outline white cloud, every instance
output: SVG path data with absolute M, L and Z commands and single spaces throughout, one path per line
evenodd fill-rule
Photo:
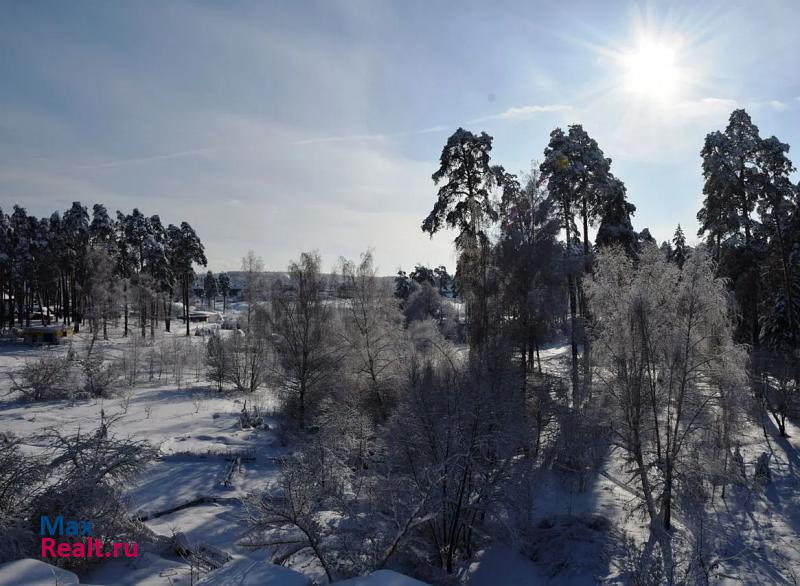
M 501 119 L 509 119 L 522 118 L 541 113 L 547 113 L 558 112 L 572 109 L 572 106 L 564 104 L 552 104 L 550 105 L 530 105 L 518 107 L 512 107 L 497 115 L 496 118 Z
M 454 129 L 458 123 L 444 124 L 407 131 L 366 134 L 338 135 L 307 138 L 291 141 L 291 145 L 305 145 L 335 142 L 351 142 L 384 141 L 394 138 L 401 138 L 419 135 L 436 133 Z M 538 114 L 560 112 L 572 110 L 572 106 L 564 104 L 549 104 L 547 105 L 530 105 L 509 108 L 501 112 L 467 120 L 464 124 L 473 124 L 496 120 L 511 120 L 528 118 Z
M 365 134 L 339 135 L 309 138 L 292 141 L 291 145 L 300 145 L 317 144 L 331 142 L 350 142 L 383 141 L 388 139 L 408 137 L 418 135 L 435 133 L 453 129 L 458 123 L 444 124 L 409 131 Z M 467 120 L 464 124 L 473 124 L 496 120 L 512 120 L 529 118 L 537 114 L 561 112 L 572 110 L 572 106 L 564 104 L 549 104 L 545 105 L 529 105 L 517 107 L 511 107 L 501 112 Z
M 145 163 L 175 159 L 209 155 L 219 150 L 219 147 L 193 149 L 172 153 L 156 154 L 156 155 L 113 160 L 94 164 L 84 165 L 77 167 L 83 169 L 102 169 L 115 167 L 132 164 Z
M 538 114 L 561 112 L 572 110 L 572 106 L 565 104 L 548 104 L 544 105 L 528 105 L 516 107 L 511 107 L 501 112 L 468 120 L 467 123 L 472 124 L 495 120 L 516 120 L 529 118 Z
M 375 141 L 384 141 L 391 138 L 398 138 L 440 132 L 451 128 L 445 125 L 438 125 L 431 127 L 408 131 L 401 132 L 343 135 L 335 136 L 315 137 L 293 141 L 289 144 L 296 145 L 302 145 L 317 144 L 333 142 L 352 142 Z
M 782 101 L 778 100 L 771 100 L 768 102 L 771 108 L 778 112 L 783 112 L 789 110 L 789 105 Z

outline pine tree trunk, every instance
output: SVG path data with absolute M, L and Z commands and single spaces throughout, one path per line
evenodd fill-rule
M 577 409 L 580 403 L 578 373 L 578 355 L 576 335 L 577 313 L 577 303 L 574 279 L 569 264 L 571 245 L 570 217 L 568 208 L 565 208 L 565 223 L 567 250 L 567 255 L 568 289 L 570 310 L 571 324 L 570 330 L 572 362 L 571 371 L 572 395 L 573 408 Z
M 760 346 L 760 330 L 758 310 L 759 285 L 758 278 L 758 272 L 753 268 L 750 269 L 753 274 L 753 290 L 751 311 L 752 347 L 755 352 Z
M 190 284 L 188 281 L 188 276 L 184 275 L 182 284 L 183 288 L 184 307 L 184 311 L 186 326 L 186 336 L 190 336 L 189 313 L 189 290 Z
M 568 278 L 569 295 L 571 322 L 571 351 L 572 357 L 571 376 L 572 388 L 573 408 L 577 409 L 580 404 L 580 398 L 578 374 L 578 354 L 576 333 L 577 315 L 577 303 L 574 282 L 574 278 L 571 274 Z
M 797 323 L 794 313 L 794 297 L 792 291 L 791 280 L 788 258 L 783 234 L 779 220 L 775 218 L 776 232 L 778 238 L 781 255 L 783 283 L 784 287 L 784 293 L 786 297 L 792 348 L 797 348 L 798 344 Z
M 14 298 L 13 298 L 11 286 L 9 288 L 9 301 L 8 299 L 9 313 L 8 319 L 9 329 L 14 327 L 15 314 L 14 309 Z
M 147 302 L 143 298 L 144 293 L 143 289 L 140 284 L 139 289 L 140 300 L 139 304 L 140 318 L 139 320 L 142 339 L 146 337 L 146 330 L 147 308 Z
M 5 323 L 6 313 L 5 285 L 4 280 L 0 280 L 0 329 L 2 329 Z

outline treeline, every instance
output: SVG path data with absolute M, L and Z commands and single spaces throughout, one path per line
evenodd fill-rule
M 637 233 L 630 222 L 636 208 L 627 200 L 625 184 L 611 172 L 611 161 L 579 124 L 553 131 L 541 164 L 521 179 L 491 161 L 492 137 L 459 129 L 446 143 L 434 181 L 441 185 L 435 206 L 421 228 L 432 235 L 447 225 L 459 231 L 455 243 L 459 256 L 455 281 L 466 302 L 471 344 L 477 347 L 500 330 L 516 332 L 512 338 L 524 356 L 561 317 L 560 303 L 566 303 L 570 320 L 573 402 L 581 403 L 581 388 L 590 386 L 591 341 L 585 334 L 592 321 L 581 279 L 592 271 L 595 254 L 604 247 L 616 246 L 635 259 L 647 243 L 656 243 L 646 228 Z M 792 358 L 800 346 L 800 187 L 790 180 L 794 167 L 787 155 L 790 147 L 773 136 L 764 140 L 745 110 L 735 110 L 726 129 L 708 134 L 702 152 L 705 201 L 697 216 L 701 226 L 698 234 L 715 262 L 715 275 L 726 279 L 737 302 L 735 341 L 748 344 L 755 356 L 782 361 Z M 671 241 L 660 246 L 666 258 L 681 268 L 692 251 L 679 224 Z M 584 349 L 583 381 L 579 373 L 579 347 Z M 589 227 L 597 227 L 595 242 L 590 242 Z
M 28 325 L 36 317 L 46 324 L 55 323 L 72 324 L 77 332 L 86 319 L 96 333 L 100 328 L 106 336 L 108 322 L 123 317 L 125 336 L 128 332 L 129 309 L 135 309 L 143 336 L 149 322 L 152 334 L 160 318 L 169 332 L 173 299 L 180 293 L 188 332 L 188 303 L 195 264 L 206 266 L 203 244 L 188 222 L 164 227 L 158 214 L 148 217 L 135 208 L 129 215 L 118 211 L 114 220 L 102 204 L 94 204 L 91 215 L 86 207 L 75 201 L 63 215 L 57 211 L 48 218 L 38 218 L 28 214 L 23 206 L 15 205 L 10 216 L 0 211 L 0 289 L 3 299 L 0 309 L 0 324 L 10 327 Z
M 697 218 L 701 225 L 698 236 L 703 236 L 717 263 L 719 274 L 729 279 L 740 311 L 736 333 L 737 340 L 749 343 L 753 351 L 764 348 L 790 354 L 797 351 L 800 341 L 799 319 L 800 315 L 800 184 L 792 185 L 790 174 L 796 169 L 788 156 L 789 146 L 775 137 L 762 138 L 757 127 L 743 109 L 732 112 L 726 130 L 710 133 L 706 138 L 702 151 L 705 200 Z

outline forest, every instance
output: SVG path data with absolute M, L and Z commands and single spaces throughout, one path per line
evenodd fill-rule
M 239 271 L 208 272 L 205 246 L 189 222 L 164 225 L 160 217 L 74 203 L 68 210 L 37 219 L 19 204 L 0 216 L 0 367 L 0 575 L 31 579 L 40 568 L 19 565 L 40 557 L 38 522 L 43 515 L 90 519 L 103 540 L 139 543 L 140 560 L 46 560 L 82 583 L 156 584 L 237 583 L 388 585 L 441 584 L 635 584 L 797 583 L 800 579 L 800 434 L 800 192 L 787 143 L 762 135 L 746 110 L 735 109 L 725 127 L 708 133 L 698 152 L 704 187 L 696 245 L 678 224 L 670 241 L 658 243 L 647 228 L 634 229 L 636 207 L 608 156 L 580 124 L 554 129 L 528 170 L 514 175 L 492 158 L 493 137 L 459 128 L 446 141 L 432 178 L 430 214 L 419 219 L 424 234 L 454 236 L 455 269 L 419 265 L 390 277 L 379 275 L 371 251 L 324 268 L 318 251 L 304 251 L 281 273 L 268 273 L 257 251 L 246 252 Z M 65 341 L 51 347 L 25 347 L 20 340 L 37 328 L 64 328 Z

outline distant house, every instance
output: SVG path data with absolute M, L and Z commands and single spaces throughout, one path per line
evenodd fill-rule
M 191 311 L 189 314 L 189 321 L 196 323 L 204 323 L 208 322 L 212 323 L 221 322 L 222 320 L 222 316 L 219 312 L 205 311 Z M 178 319 L 183 319 L 181 315 Z
M 230 279 L 230 286 L 228 294 L 228 301 L 240 300 L 244 287 L 244 282 L 242 273 L 238 272 L 228 272 Z M 197 276 L 192 285 L 192 293 L 197 297 L 201 299 L 205 298 L 204 285 L 205 273 Z M 216 298 L 222 300 L 222 294 L 218 291 Z M 219 275 L 215 273 L 217 278 Z
M 48 326 L 30 326 L 23 329 L 23 336 L 25 343 L 33 345 L 50 344 L 60 344 L 66 338 L 74 333 L 73 328 L 63 325 L 52 325 Z

